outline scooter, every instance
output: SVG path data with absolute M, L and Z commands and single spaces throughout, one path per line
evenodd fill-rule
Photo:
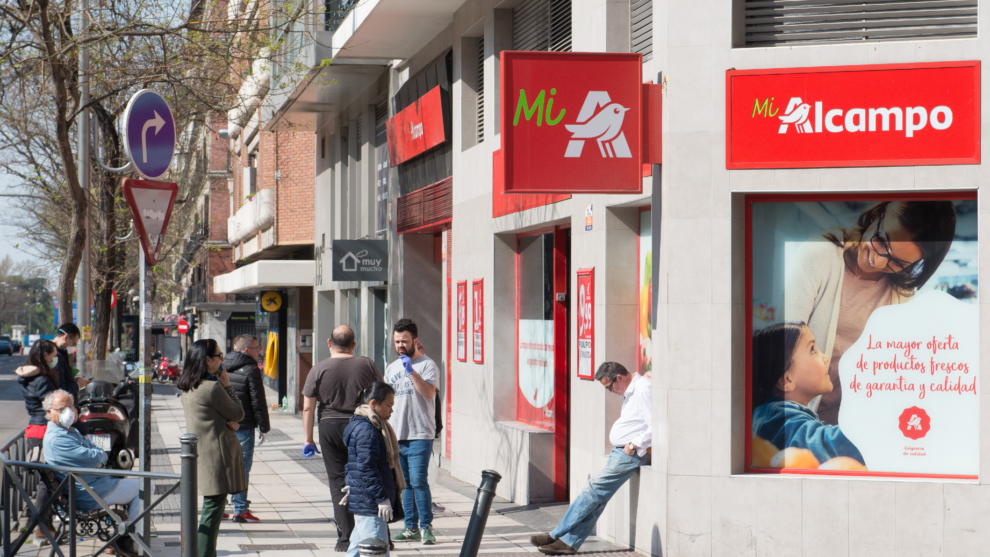
M 160 352 L 156 352 L 153 356 L 153 363 L 154 375 L 157 381 L 162 384 L 174 382 L 177 379 L 179 372 L 178 366 L 173 364 L 169 359 Z
M 79 409 L 79 416 L 75 427 L 94 443 L 108 453 L 108 468 L 130 470 L 133 466 L 139 440 L 137 402 L 138 404 L 138 383 L 131 377 L 129 372 L 133 371 L 133 364 L 124 364 L 111 360 L 103 362 L 92 362 L 101 369 L 95 369 L 90 383 L 79 391 L 77 401 Z

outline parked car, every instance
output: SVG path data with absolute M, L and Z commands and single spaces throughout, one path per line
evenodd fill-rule
M 11 340 L 12 350 L 17 353 L 21 353 L 20 352 L 22 348 L 22 343 L 18 340 L 13 339 Z
M 5 354 L 8 356 L 12 356 L 14 351 L 10 337 L 7 335 L 0 335 L 0 354 Z

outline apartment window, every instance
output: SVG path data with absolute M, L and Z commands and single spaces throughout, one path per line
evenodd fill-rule
M 546 51 L 572 51 L 571 28 L 571 0 L 527 0 L 513 10 L 513 50 Z
M 325 136 L 320 138 L 320 156 L 321 160 L 325 159 L 326 151 L 326 140 Z
M 388 119 L 388 107 L 387 100 L 383 99 L 376 105 L 375 109 L 376 129 L 381 127 L 385 125 Z
M 734 43 L 738 46 L 757 47 L 823 43 L 977 37 L 977 0 L 871 0 L 853 3 L 846 0 L 737 0 L 737 23 Z
M 652 51 L 653 31 L 652 27 L 653 17 L 653 0 L 630 0 L 630 52 L 642 54 L 644 63 L 652 58 Z
M 484 53 L 484 37 L 482 36 L 477 39 L 477 83 L 476 92 L 477 96 L 476 111 L 476 142 L 481 144 L 484 140 L 484 62 L 485 58 Z

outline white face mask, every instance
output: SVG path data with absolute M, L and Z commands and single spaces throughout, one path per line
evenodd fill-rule
M 53 360 L 48 364 L 49 366 L 49 368 L 54 369 L 57 365 L 58 361 L 58 357 L 57 356 L 53 358 Z
M 67 429 L 73 425 L 76 421 L 76 417 L 75 410 L 71 407 L 65 407 L 59 415 L 59 422 L 61 426 Z

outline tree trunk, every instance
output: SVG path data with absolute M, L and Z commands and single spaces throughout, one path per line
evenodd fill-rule
M 93 325 L 93 336 L 94 344 L 92 354 L 93 360 L 103 360 L 107 351 L 110 325 L 112 320 L 112 291 L 117 285 L 118 278 L 119 244 L 116 239 L 117 231 L 117 219 L 116 194 L 118 190 L 119 177 L 112 173 L 99 171 L 100 181 L 97 198 L 97 217 L 101 225 L 99 233 L 98 244 L 102 247 L 96 255 L 94 267 L 97 271 L 94 283 L 94 299 L 95 313 Z M 104 140 L 104 149 L 111 166 L 122 166 L 119 138 L 114 125 L 114 118 L 100 105 L 93 106 Z

